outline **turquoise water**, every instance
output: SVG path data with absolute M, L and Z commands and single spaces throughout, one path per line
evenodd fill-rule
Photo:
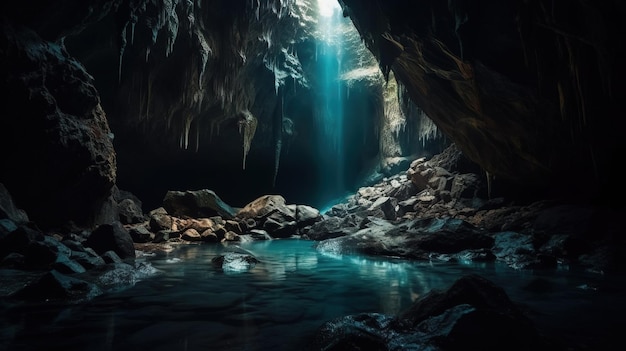
M 224 273 L 212 266 L 211 260 L 229 247 L 220 245 L 186 245 L 169 252 L 140 258 L 158 270 L 156 274 L 139 281 L 126 289 L 110 291 L 90 301 L 70 306 L 14 304 L 3 301 L 0 307 L 1 346 L 8 350 L 248 350 L 298 350 L 304 347 L 317 327 L 334 317 L 363 312 L 379 312 L 393 314 L 408 307 L 415 299 L 434 289 L 445 289 L 463 274 L 478 273 L 504 287 L 512 300 L 522 303 L 540 326 L 568 340 L 593 346 L 617 334 L 624 321 L 623 280 L 581 271 L 563 270 L 544 272 L 517 271 L 498 264 L 419 263 L 387 258 L 368 258 L 356 255 L 334 256 L 315 251 L 312 241 L 291 239 L 253 242 L 239 245 L 254 254 L 261 262 L 249 271 Z

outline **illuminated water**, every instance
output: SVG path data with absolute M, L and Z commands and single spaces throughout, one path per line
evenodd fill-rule
M 246 243 L 241 246 L 254 253 L 261 263 L 249 271 L 226 274 L 211 266 L 211 260 L 226 248 L 220 245 L 198 245 L 182 246 L 170 253 L 162 253 L 145 259 L 160 272 L 124 290 L 107 292 L 91 301 L 72 306 L 0 304 L 0 349 L 11 350 L 294 350 L 302 349 L 315 329 L 328 319 L 360 312 L 380 312 L 393 314 L 409 306 L 414 299 L 434 289 L 445 289 L 464 273 L 477 272 L 505 288 L 513 300 L 522 303 L 535 312 L 534 316 L 539 325 L 568 338 L 576 338 L 578 342 L 596 343 L 602 338 L 619 330 L 624 312 L 623 286 L 607 277 L 591 273 L 564 271 L 537 273 L 517 271 L 495 264 L 433 264 L 349 256 L 333 257 L 321 253 L 312 248 L 313 242 L 293 239 Z

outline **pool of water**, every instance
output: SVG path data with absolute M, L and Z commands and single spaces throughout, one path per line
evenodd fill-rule
M 416 299 L 434 289 L 445 289 L 463 274 L 478 273 L 506 289 L 511 299 L 524 305 L 540 328 L 556 335 L 568 342 L 592 346 L 604 343 L 620 333 L 625 321 L 626 304 L 624 279 L 565 268 L 554 271 L 538 272 L 514 270 L 497 263 L 434 263 L 412 262 L 390 258 L 374 258 L 355 255 L 334 256 L 315 250 L 311 241 L 290 239 L 252 242 L 239 245 L 255 255 L 261 262 L 250 270 L 241 272 L 224 272 L 211 265 L 211 260 L 230 247 L 221 245 L 183 245 L 170 252 L 144 256 L 140 258 L 155 268 L 157 273 L 141 280 L 127 288 L 110 291 L 90 301 L 68 306 L 49 304 L 14 304 L 0 300 L 0 350 L 60 349 L 64 350 L 298 350 L 304 347 L 315 330 L 324 322 L 339 316 L 363 312 L 377 312 L 394 314 L 406 308 Z

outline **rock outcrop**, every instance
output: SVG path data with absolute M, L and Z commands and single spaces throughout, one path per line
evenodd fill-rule
M 421 158 L 414 161 L 406 171 L 367 187 L 362 187 L 345 201 L 334 206 L 323 215 L 323 219 L 310 227 L 304 236 L 319 242 L 315 245 L 320 251 L 335 255 L 354 253 L 402 257 L 420 260 L 457 261 L 472 260 L 476 261 L 499 260 L 517 269 L 538 268 L 554 268 L 560 265 L 581 265 L 587 269 L 600 272 L 623 272 L 626 267 L 618 258 L 626 249 L 626 241 L 618 234 L 617 223 L 623 210 L 559 200 L 520 202 L 518 198 L 489 197 L 489 186 L 486 177 L 472 172 L 477 167 L 463 157 L 459 150 L 453 145 L 441 153 L 429 159 Z
M 92 78 L 81 64 L 69 55 L 62 45 L 44 40 L 33 31 L 3 20 L 0 47 L 2 54 L 0 73 L 0 90 L 4 91 L 3 102 L 0 107 L 0 157 L 2 161 L 0 180 L 10 192 L 15 202 L 28 213 L 29 217 L 42 227 L 60 226 L 70 221 L 86 226 L 94 226 L 110 219 L 101 217 L 116 180 L 116 155 L 113 148 L 111 131 Z
M 540 0 L 519 2 L 483 1 L 479 3 L 457 0 L 445 2 L 429 0 L 377 1 L 341 0 L 345 14 L 351 18 L 368 46 L 377 57 L 384 72 L 392 72 L 406 89 L 411 98 L 466 155 L 498 180 L 512 180 L 527 193 L 570 195 L 573 187 L 577 196 L 607 202 L 617 190 L 624 197 L 624 188 L 616 189 L 619 179 L 619 157 L 626 149 L 622 132 L 625 128 L 623 100 L 626 96 L 623 66 L 615 63 L 626 60 L 626 46 L 622 39 L 626 33 L 626 25 L 620 20 L 626 12 L 626 7 L 620 2 L 591 3 L 584 1 L 546 3 Z

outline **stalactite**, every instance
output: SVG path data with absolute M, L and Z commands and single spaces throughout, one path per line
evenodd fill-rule
M 384 103 L 383 107 L 384 111 L 380 138 L 380 152 L 382 157 L 392 157 L 401 156 L 403 153 L 399 140 L 399 134 L 406 124 L 406 118 L 400 106 L 399 98 L 398 85 L 392 72 L 390 72 L 385 86 L 383 92 Z
M 193 119 L 194 118 L 189 116 L 185 119 L 184 132 L 184 149 L 188 149 L 189 139 L 189 134 L 191 123 Z
M 275 186 L 280 164 L 280 159 L 282 148 L 284 113 L 284 96 L 282 88 L 280 94 L 280 101 L 277 107 L 277 111 L 275 113 L 273 126 L 273 130 L 275 134 L 275 161 L 273 177 L 272 186 Z
M 199 149 L 199 143 L 200 137 L 199 139 L 200 131 L 199 133 L 200 129 L 199 120 L 196 122 L 195 135 L 195 152 L 197 153 Z
M 126 23 L 123 28 L 120 34 L 120 48 L 119 52 L 118 73 L 118 83 L 121 82 L 122 69 L 123 63 L 123 57 L 125 50 L 126 45 L 127 43 L 126 36 L 127 24 L 129 23 Z
M 238 123 L 239 132 L 243 137 L 243 155 L 242 166 L 245 171 L 246 165 L 246 161 L 249 150 L 256 131 L 258 121 L 252 114 L 249 110 L 243 110 L 240 114 L 240 119 Z
M 492 177 L 489 172 L 490 171 L 485 170 L 487 182 L 488 194 L 488 199 L 491 199 L 492 189 Z

